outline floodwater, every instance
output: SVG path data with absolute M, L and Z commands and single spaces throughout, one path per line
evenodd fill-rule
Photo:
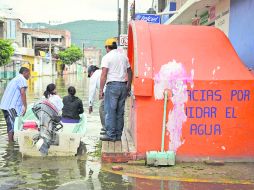
M 106 189 L 104 190 L 113 189 L 125 190 L 130 189 L 143 189 L 147 190 L 152 189 L 187 190 L 201 190 L 206 189 L 210 190 L 231 189 L 252 189 L 247 185 L 214 184 L 212 183 L 194 183 L 174 181 L 165 181 L 136 178 L 105 172 L 101 170 L 101 165 L 100 158 L 95 156 L 96 146 L 99 141 L 100 123 L 98 112 L 98 103 L 94 105 L 94 111 L 90 116 L 88 113 L 88 81 L 86 76 L 82 75 L 69 75 L 61 77 L 46 77 L 34 78 L 29 80 L 29 87 L 27 93 L 28 103 L 32 103 L 38 100 L 42 95 L 48 83 L 56 83 L 58 93 L 61 97 L 67 94 L 67 88 L 72 85 L 76 87 L 77 91 L 77 96 L 83 100 L 84 108 L 88 118 L 88 123 L 86 136 L 83 140 L 86 145 L 86 152 L 84 155 L 75 157 L 55 157 L 23 158 L 19 152 L 17 143 L 9 144 L 7 140 L 6 127 L 2 112 L 0 112 L 0 190 L 11 189 L 26 189 L 30 190 L 37 189 L 45 189 L 49 190 L 54 189 L 64 190 L 79 189 Z M 3 80 L 0 84 L 0 95 L 1 97 L 7 83 Z

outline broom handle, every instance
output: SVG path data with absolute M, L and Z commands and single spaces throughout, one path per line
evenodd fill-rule
M 163 116 L 163 120 L 162 135 L 161 150 L 161 152 L 164 152 L 164 140 L 166 125 L 166 113 L 167 107 L 168 93 L 166 89 L 164 92 L 164 105 Z

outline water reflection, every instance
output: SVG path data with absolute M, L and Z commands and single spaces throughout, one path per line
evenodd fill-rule
M 23 159 L 19 166 L 19 170 L 26 174 L 26 178 L 29 182 L 29 186 L 30 186 L 36 189 L 41 188 L 47 187 L 48 190 L 48 188 L 53 189 L 62 184 L 66 183 L 66 181 L 71 181 L 74 179 L 81 178 L 85 178 L 86 176 L 85 160 L 81 161 L 77 159 L 74 157 L 70 158 L 66 158 L 62 157 L 62 158 L 47 157 L 45 158 L 33 158 Z M 25 184 L 24 187 L 27 187 L 27 184 Z M 23 186 L 18 186 L 21 187 Z
M 1 150 L 1 158 L 0 165 L 1 163 L 0 178 L 1 178 L 0 183 L 0 189 L 7 189 L 12 188 L 20 184 L 25 183 L 20 179 L 18 166 L 20 162 L 20 154 L 18 154 L 18 146 L 15 144 L 11 143 L 7 143 L 7 141 L 6 141 L 6 145 L 1 144 L 0 148 Z M 7 136 L 6 139 L 7 140 Z
M 71 182 L 65 184 L 58 188 L 58 190 L 81 190 L 85 189 L 94 190 L 119 190 L 136 189 L 130 181 L 130 178 L 121 176 L 122 175 L 111 174 L 113 173 L 107 173 L 100 171 L 97 177 L 95 178 L 91 175 L 85 180 L 84 181 L 78 180 Z
M 252 190 L 254 186 L 252 185 L 229 184 L 210 183 L 188 182 L 172 181 L 154 180 L 148 179 L 134 178 L 132 182 L 132 183 L 135 188 L 132 189 L 156 190 Z
M 9 144 L 7 140 L 6 124 L 5 123 L 2 112 L 0 112 L 0 179 L 1 177 L 0 185 L 0 189 L 55 189 L 62 184 L 78 179 L 87 179 L 87 172 L 86 155 L 75 157 L 61 157 L 57 158 L 51 157 L 41 158 L 43 157 L 35 158 L 22 158 L 19 152 L 17 143 L 13 144 Z M 88 82 L 83 75 L 71 75 L 57 78 L 55 77 L 49 77 L 33 78 L 28 81 L 27 99 L 29 103 L 33 103 L 42 97 L 44 91 L 49 83 L 56 83 L 58 94 L 62 97 L 67 95 L 67 88 L 71 85 L 75 86 L 77 90 L 77 94 L 83 101 L 85 108 L 87 107 L 87 94 L 88 90 L 87 85 Z M 93 150 L 96 143 L 95 140 L 98 140 L 98 133 L 88 133 L 86 138 L 90 137 L 91 140 L 86 142 L 88 149 L 90 146 L 90 151 Z M 95 123 L 99 123 L 97 114 L 88 115 L 88 121 L 95 121 Z M 0 82 L 1 88 L 0 95 L 1 97 L 8 82 Z M 100 166 L 99 161 L 97 163 L 97 167 L 95 167 L 99 172 Z M 97 125 L 92 127 L 96 128 L 100 129 L 100 125 Z M 98 105 L 95 105 L 95 112 L 98 108 Z
M 103 172 L 100 170 L 101 166 L 99 158 L 93 157 L 89 154 L 84 154 L 83 156 L 71 157 L 43 157 L 22 158 L 19 152 L 17 143 L 12 144 L 8 144 L 7 138 L 6 125 L 1 111 L 0 113 L 0 179 L 0 189 L 60 189 L 128 189 L 127 183 L 127 179 L 124 180 L 121 175 L 117 175 Z M 94 108 L 94 112 L 90 115 L 87 113 L 88 109 L 88 81 L 85 75 L 67 75 L 69 76 L 57 77 L 47 77 L 33 78 L 28 81 L 29 86 L 27 92 L 27 100 L 29 104 L 35 102 L 41 98 L 44 91 L 49 83 L 56 83 L 58 94 L 62 97 L 67 95 L 67 90 L 70 85 L 75 86 L 77 90 L 77 96 L 83 100 L 84 108 L 88 118 L 87 131 L 85 138 L 82 140 L 85 142 L 88 153 L 92 152 L 96 149 L 95 146 L 99 140 L 100 124 L 98 113 L 98 109 L 99 105 L 95 103 Z M 0 82 L 0 95 L 1 97 L 8 82 Z

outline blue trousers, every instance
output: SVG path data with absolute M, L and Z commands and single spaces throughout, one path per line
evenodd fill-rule
M 127 89 L 126 82 L 108 82 L 107 85 L 104 99 L 105 123 L 106 133 L 109 138 L 113 139 L 117 139 L 121 138 L 122 133 L 124 125 L 124 116 L 125 102 L 127 95 Z

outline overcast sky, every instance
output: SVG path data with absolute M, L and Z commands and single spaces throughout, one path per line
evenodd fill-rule
M 16 17 L 20 19 L 25 22 L 48 22 L 50 21 L 63 23 L 76 20 L 87 20 L 91 19 L 96 20 L 117 20 L 117 0 L 0 0 L 0 12 L 5 12 L 5 13 Z M 136 0 L 136 10 L 139 12 L 144 12 L 152 5 L 152 0 Z M 120 6 L 123 7 L 123 0 L 120 0 Z M 12 11 L 6 11 L 7 8 L 12 8 Z M 129 0 L 129 6 L 133 1 L 134 0 Z

